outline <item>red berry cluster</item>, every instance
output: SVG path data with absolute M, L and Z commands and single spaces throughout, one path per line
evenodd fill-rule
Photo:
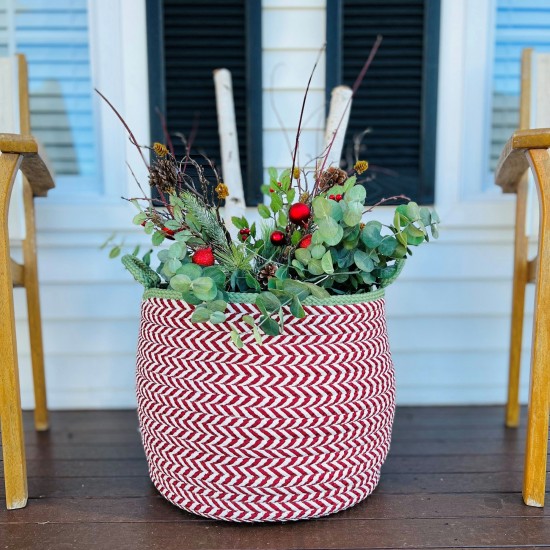
M 339 194 L 336 195 L 332 194 L 328 196 L 328 198 L 337 202 L 339 202 L 343 199 L 343 195 Z
M 250 234 L 250 229 L 248 228 L 244 228 L 239 231 L 240 240 L 244 242 L 245 241 L 249 238 Z

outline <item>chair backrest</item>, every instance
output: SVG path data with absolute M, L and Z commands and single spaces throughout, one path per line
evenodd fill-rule
M 550 128 L 550 53 L 537 51 L 532 48 L 527 48 L 522 51 L 521 78 L 520 114 L 519 130 L 525 130 L 535 128 Z M 527 202 L 527 212 L 526 231 L 528 235 L 536 235 L 539 227 L 539 212 L 537 192 L 531 174 L 525 176 L 530 178 L 529 191 Z
M 26 59 L 21 53 L 13 56 L 0 57 L 0 133 L 8 133 L 30 135 L 30 116 L 28 92 L 28 76 Z M 10 204 L 9 218 L 10 238 L 18 240 L 25 238 L 24 211 L 22 193 L 22 176 L 18 174 L 12 194 L 12 200 Z

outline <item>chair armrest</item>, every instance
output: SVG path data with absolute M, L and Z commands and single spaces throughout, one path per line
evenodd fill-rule
M 496 184 L 500 186 L 505 193 L 514 193 L 521 178 L 529 168 L 529 163 L 525 153 L 529 149 L 550 149 L 550 129 L 540 129 L 522 130 L 514 133 L 505 145 L 500 157 L 495 173 L 495 178 Z
M 34 196 L 46 196 L 48 191 L 55 187 L 51 172 L 39 153 L 39 146 L 35 139 L 31 136 L 14 134 L 0 134 L 0 152 L 3 154 L 17 154 L 22 156 L 21 170 L 26 177 L 31 187 Z

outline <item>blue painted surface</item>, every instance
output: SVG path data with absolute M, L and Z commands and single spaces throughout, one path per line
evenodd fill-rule
M 521 51 L 527 47 L 532 47 L 539 51 L 550 51 L 550 0 L 496 0 L 495 36 L 493 78 L 493 105 L 491 139 L 490 166 L 493 170 L 506 139 L 519 125 L 519 104 L 521 73 Z
M 97 177 L 97 148 L 94 124 L 87 4 L 87 0 L 16 0 L 14 17 L 16 50 L 26 55 L 29 67 L 29 85 L 31 101 L 31 123 L 33 132 L 44 145 L 56 175 L 89 178 Z

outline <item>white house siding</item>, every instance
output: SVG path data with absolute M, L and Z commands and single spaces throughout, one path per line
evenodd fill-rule
M 476 137 L 482 108 L 468 84 L 488 72 L 488 61 L 468 47 L 468 32 L 476 33 L 485 24 L 477 0 L 443 0 L 438 130 L 437 205 L 444 220 L 439 241 L 416 251 L 400 280 L 387 292 L 388 322 L 398 381 L 398 400 L 400 404 L 499 403 L 505 398 L 511 283 L 513 201 L 496 193 L 482 193 L 470 188 L 475 174 Z M 106 184 L 105 196 L 82 206 L 54 194 L 39 204 L 39 253 L 45 345 L 50 404 L 53 408 L 124 407 L 134 406 L 133 383 L 140 291 L 116 261 L 109 261 L 97 245 L 115 229 L 132 242 L 138 240 L 126 227 L 132 211 L 116 204 L 116 188 Z M 264 52 L 264 165 L 285 168 L 290 164 L 285 137 L 271 105 L 274 101 L 291 141 L 296 127 L 303 90 L 324 35 L 324 2 L 319 0 L 264 0 L 263 18 Z M 145 29 L 138 9 L 137 24 L 127 17 L 116 19 L 122 10 L 111 12 L 109 36 L 119 34 L 121 43 L 134 39 L 132 54 L 126 52 L 121 61 L 107 59 L 106 47 L 98 51 L 106 58 L 98 63 L 117 63 L 125 86 L 111 89 L 106 67 L 99 77 L 103 88 L 112 93 L 136 130 L 145 132 L 146 75 L 137 52 L 144 54 L 144 39 L 135 29 Z M 300 162 L 320 151 L 322 122 L 324 107 L 324 59 L 312 83 L 303 135 Z M 22 291 L 16 291 L 16 300 L 24 405 L 32 406 L 29 357 Z M 125 160 L 111 151 L 105 165 L 113 168 Z M 525 368 L 522 380 L 522 395 L 525 399 L 527 377 Z M 524 360 L 528 361 L 529 337 L 526 333 Z M 135 2 L 127 13 L 136 13 Z

